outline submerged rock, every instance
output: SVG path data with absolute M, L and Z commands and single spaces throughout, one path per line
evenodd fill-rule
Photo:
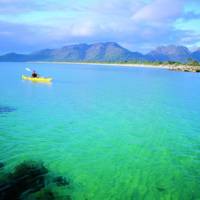
M 71 183 L 65 177 L 59 176 L 53 177 L 49 175 L 48 170 L 42 163 L 38 162 L 31 161 L 27 161 L 18 165 L 14 168 L 13 172 L 9 173 L 4 173 L 4 171 L 0 177 L 0 200 L 37 200 L 56 200 L 63 199 L 63 195 L 61 198 L 55 192 L 57 186 L 67 186 Z M 71 199 L 71 196 L 67 195 L 64 199 Z M 0 163 L 0 167 L 3 169 L 4 165 L 3 163 Z
M 157 187 L 157 190 L 160 192 L 165 192 L 167 190 L 165 188 L 161 187 Z
M 66 200 L 72 200 L 71 196 L 69 195 L 67 195 L 65 199 Z
M 58 186 L 68 186 L 70 184 L 69 179 L 68 181 L 65 177 L 59 176 L 57 178 L 56 176 L 53 180 L 56 184 Z
M 32 193 L 33 192 L 38 191 L 45 186 L 45 175 L 46 175 L 48 171 L 42 164 L 34 162 L 30 161 L 32 162 L 25 162 L 21 164 L 16 167 L 13 173 L 8 174 L 6 179 L 2 180 L 0 183 L 0 199 L 3 200 L 11 200 L 20 199 L 20 197 L 24 192 L 28 193 Z
M 43 190 L 34 196 L 31 197 L 33 198 L 29 198 L 32 200 L 34 199 L 35 200 L 56 200 L 55 194 L 49 189 L 45 189 Z
M 0 170 L 4 168 L 5 164 L 1 162 L 0 163 Z
M 4 106 L 0 105 L 0 114 L 3 113 L 7 113 L 12 112 L 16 110 L 16 108 L 8 106 Z

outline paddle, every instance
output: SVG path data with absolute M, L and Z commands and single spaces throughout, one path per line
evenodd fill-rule
M 28 68 L 25 68 L 27 71 L 32 72 L 32 70 Z
M 27 67 L 24 69 L 30 72 L 32 72 L 34 71 Z M 37 78 L 41 75 L 37 74 Z

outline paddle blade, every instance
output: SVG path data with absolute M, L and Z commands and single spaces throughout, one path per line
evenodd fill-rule
M 32 70 L 28 68 L 24 68 L 28 71 L 31 72 Z

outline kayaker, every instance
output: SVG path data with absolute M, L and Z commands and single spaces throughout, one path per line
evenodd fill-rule
M 38 75 L 35 70 L 34 70 L 32 74 L 33 79 L 34 78 L 37 78 L 38 76 Z

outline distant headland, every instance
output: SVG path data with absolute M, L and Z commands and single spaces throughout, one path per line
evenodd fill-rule
M 191 52 L 187 47 L 183 46 L 170 45 L 168 46 L 160 46 L 146 54 L 143 54 L 139 52 L 133 52 L 125 48 L 114 42 L 104 42 L 106 43 L 83 44 L 69 45 L 61 48 L 55 49 L 45 49 L 27 54 L 10 53 L 6 54 L 0 56 L 0 62 L 68 62 L 91 63 L 110 64 L 133 65 L 147 65 L 164 67 L 169 69 L 185 71 L 200 72 L 200 49 L 195 50 L 197 51 Z

